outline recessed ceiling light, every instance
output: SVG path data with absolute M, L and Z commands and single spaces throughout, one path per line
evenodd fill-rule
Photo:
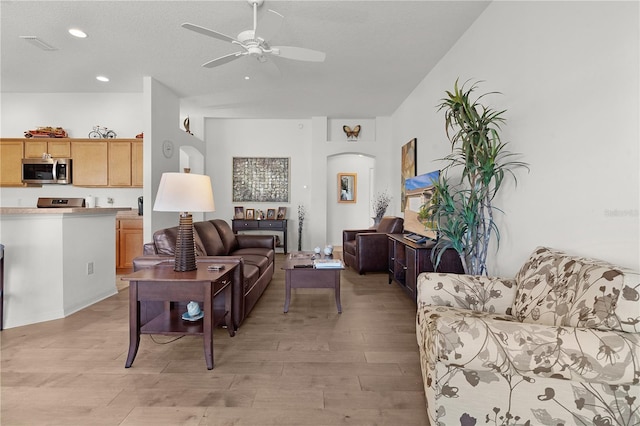
M 246 80 L 250 80 L 250 77 L 249 76 L 245 76 L 244 79 Z
M 73 36 L 79 38 L 86 38 L 87 36 L 87 34 L 81 30 L 76 28 L 72 28 L 67 31 Z
M 96 77 L 97 80 L 103 82 L 108 82 L 110 81 L 108 77 L 100 75 Z

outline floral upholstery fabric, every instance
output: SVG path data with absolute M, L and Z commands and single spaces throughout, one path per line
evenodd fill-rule
M 417 335 L 429 417 L 433 425 L 463 425 L 486 424 L 513 425 L 615 425 L 640 424 L 640 334 L 636 333 L 635 326 L 640 318 L 640 305 L 636 292 L 640 283 L 639 275 L 596 260 L 572 257 L 551 249 L 537 248 L 514 279 L 505 279 L 432 273 L 419 274 L 418 281 Z M 551 309 L 555 306 L 559 311 L 554 314 Z

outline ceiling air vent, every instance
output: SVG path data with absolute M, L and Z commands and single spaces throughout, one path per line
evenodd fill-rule
M 50 51 L 57 50 L 57 48 L 47 43 L 40 39 L 36 36 L 19 36 L 20 38 L 41 49 L 41 50 Z

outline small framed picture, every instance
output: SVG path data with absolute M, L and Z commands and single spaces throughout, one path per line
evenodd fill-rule
M 338 173 L 338 203 L 355 203 L 357 194 L 357 173 Z
M 240 220 L 245 218 L 244 207 L 240 206 L 236 206 L 234 209 L 234 219 L 240 219 Z
M 282 220 L 286 218 L 286 212 L 287 208 L 285 207 L 279 207 L 277 213 L 277 218 L 278 220 Z
M 248 220 L 254 220 L 255 216 L 255 212 L 254 209 L 246 209 L 245 214 L 245 219 Z
M 276 217 L 276 209 L 268 209 L 267 212 L 267 220 L 274 220 Z

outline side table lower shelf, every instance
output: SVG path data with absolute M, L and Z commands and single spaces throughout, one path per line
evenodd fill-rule
M 203 335 L 204 331 L 204 322 L 200 320 L 194 321 L 183 320 L 182 317 L 184 310 L 173 308 L 168 311 L 163 312 L 150 321 L 140 327 L 140 334 L 178 335 Z M 230 316 L 230 312 L 220 309 L 214 309 L 214 319 L 224 319 Z M 221 321 L 214 323 L 214 327 L 220 325 Z

